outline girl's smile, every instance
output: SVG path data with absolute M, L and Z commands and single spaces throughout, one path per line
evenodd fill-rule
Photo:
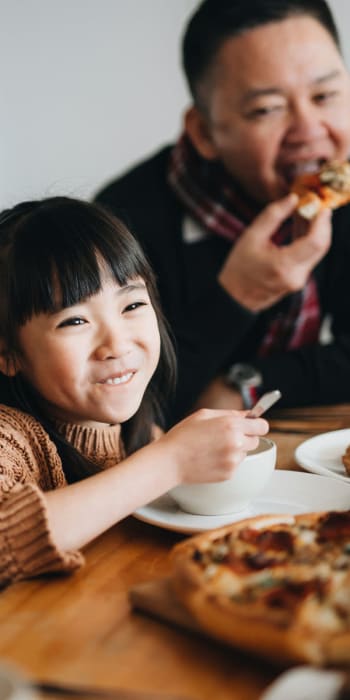
M 72 422 L 89 425 L 119 423 L 128 420 L 138 409 L 147 386 L 158 364 L 160 349 L 160 340 L 157 320 L 145 283 L 140 279 L 134 280 L 122 287 L 111 277 L 103 277 L 102 287 L 99 292 L 73 306 L 62 309 L 55 313 L 41 313 L 34 316 L 19 329 L 19 341 L 20 351 L 16 367 L 41 396 L 51 417 L 66 422 Z
M 104 380 L 100 380 L 97 384 L 110 385 L 117 385 L 124 384 L 130 381 L 136 372 L 134 370 L 122 374 L 118 376 L 110 377 Z

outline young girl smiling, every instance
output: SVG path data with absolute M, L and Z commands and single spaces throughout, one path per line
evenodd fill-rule
M 175 371 L 174 353 L 158 303 L 153 275 L 138 245 L 120 221 L 94 205 L 63 197 L 23 203 L 0 214 L 0 585 L 46 572 L 73 570 L 83 562 L 79 549 L 112 525 L 179 483 L 226 480 L 248 451 L 257 447 L 258 436 L 267 433 L 268 425 L 264 419 L 247 419 L 244 412 L 203 410 L 191 415 L 163 435 L 160 427 L 165 388 L 173 386 Z

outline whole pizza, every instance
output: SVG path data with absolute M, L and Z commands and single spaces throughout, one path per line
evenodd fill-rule
M 303 662 L 321 665 L 350 665 L 350 510 L 294 515 L 265 515 L 243 520 L 222 528 L 204 533 L 181 542 L 173 550 L 174 577 L 173 582 L 176 594 L 204 631 L 225 642 L 275 661 L 286 662 Z

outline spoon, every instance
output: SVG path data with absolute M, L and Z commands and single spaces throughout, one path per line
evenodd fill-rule
M 258 401 L 249 411 L 246 415 L 246 417 L 251 418 L 257 418 L 264 414 L 265 412 L 281 398 L 281 392 L 278 390 L 273 390 L 262 395 Z

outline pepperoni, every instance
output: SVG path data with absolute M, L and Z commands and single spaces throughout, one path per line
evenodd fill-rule
M 225 559 L 223 563 L 227 566 L 233 571 L 238 574 L 245 574 L 250 572 L 252 568 L 247 560 L 247 557 L 238 556 L 231 552 Z
M 294 550 L 294 540 L 293 533 L 285 529 L 275 530 L 266 530 L 260 531 L 246 528 L 240 532 L 240 538 L 245 542 L 253 544 L 261 551 L 266 551 L 270 550 L 279 551 L 283 551 L 289 554 L 292 554 Z
M 349 511 L 339 512 L 335 511 L 327 513 L 326 515 L 320 518 L 318 525 L 318 534 L 317 538 L 318 542 L 323 542 L 329 540 L 350 538 L 350 509 Z
M 284 581 L 282 585 L 274 589 L 264 593 L 264 601 L 268 607 L 289 609 L 294 608 L 304 599 L 311 594 L 316 594 L 321 596 L 326 592 L 327 583 L 317 578 L 306 581 L 298 582 L 288 581 Z

